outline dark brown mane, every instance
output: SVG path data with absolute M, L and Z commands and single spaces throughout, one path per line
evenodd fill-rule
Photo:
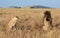
M 47 17 L 51 18 L 51 14 L 50 11 L 45 11 L 44 13 L 45 17 Z

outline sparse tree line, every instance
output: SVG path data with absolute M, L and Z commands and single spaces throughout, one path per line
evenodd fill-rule
M 9 7 L 12 8 L 20 8 L 22 7 L 11 6 Z

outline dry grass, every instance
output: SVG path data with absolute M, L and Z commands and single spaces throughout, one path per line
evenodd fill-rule
M 60 38 L 60 9 L 36 9 L 24 8 L 20 9 L 10 8 L 0 8 L 0 38 Z M 54 27 L 56 24 L 57 28 L 54 28 L 50 31 L 45 34 L 41 26 L 43 25 L 43 21 L 42 20 L 44 15 L 43 14 L 46 10 L 51 11 L 53 21 L 52 22 Z M 6 32 L 6 27 L 10 19 L 11 19 L 16 16 L 20 17 L 19 18 L 17 22 L 15 27 L 8 32 Z

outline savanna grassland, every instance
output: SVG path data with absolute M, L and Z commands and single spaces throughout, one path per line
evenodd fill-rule
M 31 8 L 33 9 L 29 8 L 0 8 L 0 38 L 60 38 L 60 9 L 51 9 L 53 8 L 47 9 L 48 8 L 44 9 L 44 8 L 35 9 Z M 43 19 L 45 10 L 46 11 L 50 11 L 51 12 L 52 20 L 52 24 L 54 27 L 52 28 L 55 28 L 50 31 L 46 33 L 44 33 L 42 27 L 40 26 L 43 26 Z M 7 32 L 8 29 L 6 30 L 7 27 L 6 27 L 10 20 L 14 17 L 17 16 L 20 18 L 17 20 L 16 26 L 9 31 Z

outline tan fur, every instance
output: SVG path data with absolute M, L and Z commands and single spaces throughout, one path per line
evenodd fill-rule
M 44 20 L 44 24 L 43 28 L 45 31 L 49 29 L 50 23 L 50 21 L 46 21 L 46 17 Z
M 7 26 L 7 30 L 10 30 L 16 23 L 18 19 L 16 18 L 18 17 L 13 17 L 9 22 Z

